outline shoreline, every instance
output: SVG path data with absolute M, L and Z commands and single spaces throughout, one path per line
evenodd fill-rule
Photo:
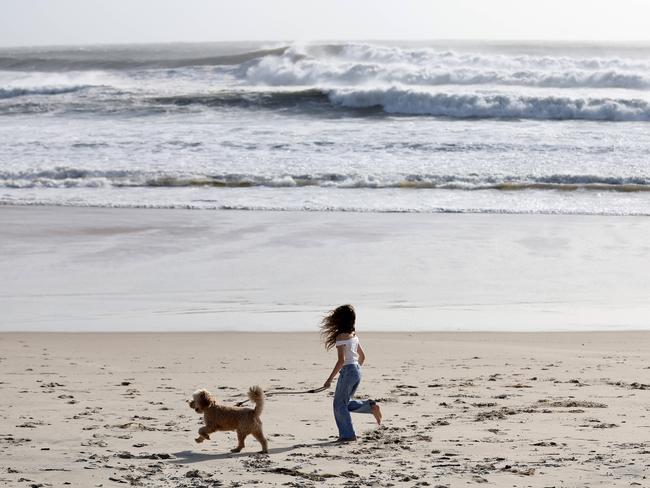
M 252 213 L 330 214 L 390 215 L 464 215 L 487 216 L 525 216 L 617 218 L 650 218 L 650 212 L 614 213 L 590 213 L 579 211 L 534 211 L 494 209 L 479 210 L 471 209 L 447 209 L 443 208 L 423 210 L 374 209 L 314 208 L 272 208 L 220 207 L 216 208 L 185 205 L 154 206 L 140 205 L 111 205 L 91 204 L 77 205 L 35 202 L 11 203 L 0 201 L 0 208 L 44 208 L 114 210 L 155 211 L 180 211 Z M 629 193 L 624 190 L 620 193 Z M 420 190 L 406 190 L 410 191 L 422 191 Z
M 271 208 L 267 209 L 257 208 L 218 208 L 185 206 L 181 205 L 176 206 L 118 205 L 111 206 L 96 204 L 72 205 L 63 203 L 59 204 L 38 202 L 10 203 L 0 201 L 0 209 L 5 208 L 15 209 L 26 208 L 78 209 L 154 211 L 184 211 L 240 213 L 261 213 L 326 214 L 345 214 L 378 215 L 390 214 L 405 215 L 473 215 L 488 216 L 492 215 L 509 216 L 587 217 L 602 218 L 650 218 L 650 213 L 586 213 L 580 212 L 522 211 L 484 210 L 447 210 L 443 209 L 429 210 L 390 210 L 375 209 L 371 210 L 304 208 L 299 209 L 289 208 Z M 420 190 L 405 190 L 409 191 L 422 191 Z

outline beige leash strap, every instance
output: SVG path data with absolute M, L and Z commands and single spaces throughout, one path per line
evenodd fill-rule
M 324 385 L 323 387 L 302 391 L 286 391 L 284 390 L 265 392 L 265 396 L 269 397 L 279 395 L 299 395 L 304 394 L 319 393 L 327 389 Z M 237 403 L 236 402 L 236 406 L 241 406 L 250 401 L 248 398 Z

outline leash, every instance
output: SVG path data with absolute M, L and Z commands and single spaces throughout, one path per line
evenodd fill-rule
M 266 397 L 274 396 L 279 395 L 299 395 L 304 394 L 319 393 L 327 389 L 324 385 L 323 387 L 301 391 L 288 391 L 282 390 L 266 392 L 264 393 Z M 236 403 L 236 406 L 241 406 L 250 401 L 250 399 L 246 399 Z

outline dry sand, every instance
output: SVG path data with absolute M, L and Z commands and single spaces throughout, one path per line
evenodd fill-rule
M 650 486 L 650 332 L 555 333 L 438 333 L 394 334 L 366 333 L 359 331 L 368 358 L 359 395 L 380 399 L 385 423 L 376 428 L 370 415 L 353 416 L 360 439 L 356 444 L 332 445 L 336 432 L 331 410 L 331 393 L 268 397 L 263 419 L 270 446 L 270 455 L 256 454 L 260 447 L 250 438 L 243 453 L 229 454 L 236 441 L 233 433 L 216 433 L 210 441 L 197 446 L 193 441 L 201 419 L 184 403 L 194 389 L 205 386 L 226 403 L 240 400 L 248 386 L 259 383 L 268 390 L 305 389 L 322 385 L 334 361 L 334 354 L 324 352 L 315 333 L 55 334 L 2 333 L 0 339 L 0 484 L 9 487 L 79 486 L 142 486 L 201 487 L 226 486 L 462 486 L 477 484 L 523 487 L 599 486 L 608 487 Z

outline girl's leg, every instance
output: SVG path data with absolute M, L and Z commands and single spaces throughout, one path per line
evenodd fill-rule
M 348 405 L 349 412 L 360 413 L 372 413 L 373 406 L 376 405 L 376 401 L 368 399 L 370 400 L 351 400 Z
M 351 397 L 359 383 L 358 375 L 354 375 L 350 367 L 346 366 L 341 369 L 337 383 L 333 403 L 333 407 L 335 419 L 339 432 L 340 439 L 352 439 L 356 438 L 348 406 Z
M 348 403 L 348 411 L 358 413 L 371 413 L 372 407 L 375 403 L 373 400 L 366 400 L 362 401 L 358 400 L 350 400 Z M 360 383 L 361 375 L 360 368 L 352 366 L 355 370 L 356 381 L 352 390 L 350 393 L 350 399 L 353 398 Z
M 348 411 L 356 413 L 372 413 L 374 416 L 378 424 L 381 424 L 381 420 L 382 416 L 381 410 L 374 400 L 367 400 L 362 401 L 358 400 L 350 400 L 348 403 Z M 360 382 L 361 377 L 359 369 L 358 374 L 359 381 L 355 385 L 351 393 L 350 398 L 353 397 Z

